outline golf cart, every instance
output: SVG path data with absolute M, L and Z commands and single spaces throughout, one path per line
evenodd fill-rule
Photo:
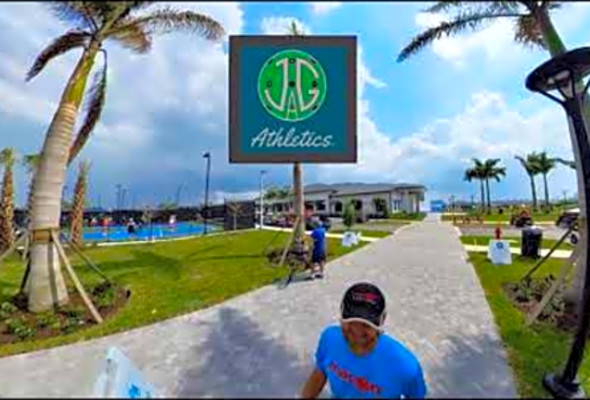
M 576 245 L 579 239 L 578 226 L 579 208 L 574 208 L 565 211 L 559 216 L 555 224 L 558 227 L 564 229 L 570 229 L 573 225 L 573 230 L 570 236 L 570 240 L 571 244 Z

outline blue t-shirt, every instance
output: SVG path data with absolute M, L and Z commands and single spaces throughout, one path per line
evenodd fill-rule
M 330 326 L 322 333 L 316 353 L 316 366 L 327 376 L 333 396 L 339 398 L 414 398 L 425 398 L 426 388 L 421 367 L 414 355 L 401 344 L 386 334 L 380 334 L 377 343 L 372 351 L 364 356 L 355 355 L 349 348 L 340 326 Z
M 320 226 L 321 227 L 316 227 L 312 232 L 311 237 L 314 241 L 314 245 L 313 250 L 314 254 L 323 254 L 325 251 L 325 230 L 324 228 Z

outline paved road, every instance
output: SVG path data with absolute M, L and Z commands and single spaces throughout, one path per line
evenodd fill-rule
M 89 395 L 99 363 L 110 345 L 117 346 L 132 359 L 163 395 L 174 397 L 295 397 L 310 370 L 319 333 L 326 325 L 337 321 L 339 302 L 345 289 L 354 282 L 365 280 L 378 284 L 387 295 L 388 309 L 387 330 L 415 352 L 423 365 L 430 397 L 512 397 L 516 395 L 512 377 L 491 313 L 473 268 L 465 260 L 466 254 L 451 224 L 438 222 L 433 218 L 398 230 L 395 235 L 369 245 L 328 265 L 325 280 L 293 283 L 283 290 L 268 286 L 207 309 L 146 327 L 91 341 L 43 351 L 0 359 L 0 396 L 57 396 L 68 397 Z

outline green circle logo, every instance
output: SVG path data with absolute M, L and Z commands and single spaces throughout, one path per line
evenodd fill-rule
M 327 89 L 327 81 L 325 73 L 319 62 L 309 54 L 300 50 L 291 49 L 278 52 L 269 58 L 264 64 L 260 71 L 258 79 L 258 92 L 260 100 L 267 112 L 277 119 L 289 122 L 295 122 L 305 120 L 317 112 L 324 102 Z

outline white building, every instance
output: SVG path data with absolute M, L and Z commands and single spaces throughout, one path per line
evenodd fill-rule
M 420 204 L 423 200 L 426 189 L 423 185 L 413 184 L 384 184 L 343 183 L 339 184 L 314 184 L 304 187 L 304 198 L 306 210 L 309 210 L 316 214 L 325 214 L 335 216 L 341 216 L 345 205 L 350 201 L 354 202 L 356 210 L 366 217 L 383 216 L 393 213 L 404 211 L 411 213 L 420 211 Z M 265 214 L 288 212 L 293 210 L 293 198 L 265 200 Z

